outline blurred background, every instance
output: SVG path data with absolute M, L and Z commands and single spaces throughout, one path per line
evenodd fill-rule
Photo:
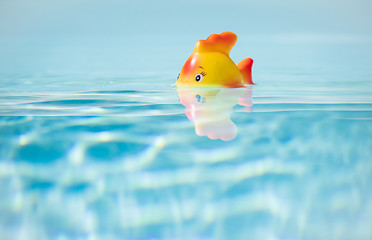
M 176 75 L 198 39 L 204 39 L 213 33 L 219 33 L 227 30 L 235 32 L 238 36 L 238 43 L 231 53 L 236 62 L 246 57 L 253 57 L 256 62 L 256 73 L 265 70 L 265 65 L 279 68 L 290 63 L 300 65 L 305 62 L 320 62 L 327 60 L 327 56 L 334 61 L 332 48 L 335 44 L 362 43 L 371 42 L 372 27 L 371 22 L 371 1 L 365 0 L 348 1 L 324 0 L 303 1 L 288 0 L 280 1 L 198 1 L 194 0 L 168 1 L 124 1 L 114 0 L 102 1 L 74 0 L 57 1 L 37 0 L 33 1 L 17 0 L 1 0 L 0 5 L 0 74 L 20 72 L 34 74 L 46 73 L 87 74 L 92 72 L 105 74 L 122 72 L 126 74 L 137 72 L 152 74 L 171 74 Z M 360 60 L 371 63 L 370 48 L 356 51 Z M 314 51 L 293 50 L 292 44 L 302 44 L 304 48 L 312 47 Z M 328 44 L 330 48 L 316 48 L 316 43 Z M 354 59 L 335 59 L 343 64 Z M 237 50 L 245 45 L 245 52 Z

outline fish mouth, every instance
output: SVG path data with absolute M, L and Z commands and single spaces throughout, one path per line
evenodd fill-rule
M 179 80 L 175 83 L 176 88 L 177 87 L 187 87 L 188 85 L 188 84 Z
M 189 81 L 182 79 L 184 78 L 179 78 L 175 84 L 176 87 L 194 87 L 199 88 L 197 87 L 203 86 L 201 84 L 196 82 L 196 83 Z

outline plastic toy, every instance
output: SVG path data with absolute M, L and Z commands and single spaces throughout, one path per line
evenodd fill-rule
M 199 40 L 196 44 L 193 52 L 187 60 L 182 68 L 176 83 L 176 87 L 217 87 L 234 88 L 243 87 L 249 84 L 253 84 L 252 80 L 251 71 L 253 60 L 250 58 L 243 59 L 237 66 L 229 57 L 230 52 L 237 40 L 236 34 L 228 31 L 226 31 L 220 34 L 212 34 L 205 40 Z
M 248 86 L 244 88 L 212 88 L 177 88 L 178 95 L 182 104 L 186 107 L 185 113 L 189 120 L 193 122 L 194 124 L 196 134 L 200 136 L 206 136 L 209 138 L 214 140 L 219 139 L 225 141 L 233 140 L 237 135 L 238 129 L 231 119 L 231 114 L 235 105 L 238 104 L 242 107 L 239 111 L 251 112 L 252 100 L 252 86 Z

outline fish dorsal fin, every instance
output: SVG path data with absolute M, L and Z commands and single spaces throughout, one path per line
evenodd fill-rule
M 220 34 L 213 34 L 209 36 L 206 40 L 200 40 L 196 43 L 195 47 L 194 52 L 220 52 L 226 54 L 228 57 L 231 50 L 235 44 L 237 40 L 237 37 L 235 33 L 229 31 L 225 31 Z

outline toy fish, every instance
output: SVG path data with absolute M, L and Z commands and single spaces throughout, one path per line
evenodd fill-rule
M 212 34 L 205 40 L 199 40 L 196 44 L 193 52 L 187 60 L 182 68 L 176 83 L 176 87 L 203 87 L 234 88 L 243 87 L 249 84 L 253 84 L 252 80 L 251 71 L 253 60 L 250 58 L 246 58 L 236 65 L 229 57 L 230 52 L 237 40 L 236 34 L 232 32 L 226 31 L 219 34 Z

